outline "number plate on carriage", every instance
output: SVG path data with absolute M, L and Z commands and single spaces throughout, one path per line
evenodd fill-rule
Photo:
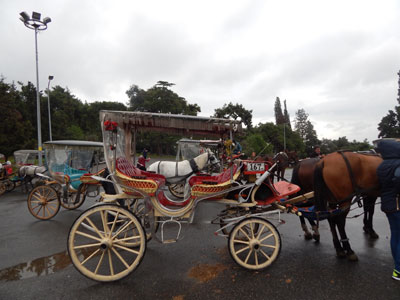
M 265 171 L 265 164 L 263 163 L 248 163 L 247 166 L 247 171 Z

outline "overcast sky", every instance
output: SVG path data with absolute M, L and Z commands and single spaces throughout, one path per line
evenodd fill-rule
M 397 105 L 398 73 L 400 69 L 400 0 L 338 0 L 331 1 L 315 0 L 269 0 L 249 1 L 223 0 L 181 1 L 91 0 L 0 0 L 0 33 L 1 39 L 0 72 L 6 82 L 19 81 L 36 83 L 35 62 L 34 31 L 27 29 L 19 19 L 19 13 L 36 11 L 52 18 L 47 30 L 38 34 L 40 90 L 47 88 L 49 74 L 55 76 L 51 84 L 69 88 L 76 97 L 83 101 L 117 101 L 125 104 L 129 101 L 126 92 L 133 83 L 146 90 L 160 80 L 176 83 L 172 89 L 190 103 L 197 103 L 201 108 L 200 116 L 208 116 L 228 102 L 239 103 L 253 112 L 253 123 L 274 121 L 274 104 L 276 97 L 287 101 L 288 110 L 293 122 L 297 109 L 304 108 L 320 138 L 336 139 L 345 135 L 350 141 L 375 140 L 378 134 L 377 126 L 384 116 Z

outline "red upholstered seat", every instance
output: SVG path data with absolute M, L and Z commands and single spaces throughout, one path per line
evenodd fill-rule
M 235 175 L 236 171 L 237 173 L 238 165 L 234 164 L 231 168 L 229 168 L 222 173 L 219 174 L 215 176 L 195 176 L 191 177 L 189 181 L 189 185 L 191 186 L 199 184 L 205 184 L 210 185 L 217 184 L 221 184 L 230 180 L 231 178 L 231 174 Z
M 151 180 L 155 181 L 158 186 L 159 187 L 165 184 L 165 177 L 162 175 L 154 173 L 147 172 L 140 169 L 136 167 L 128 160 L 124 157 L 119 157 L 116 161 L 116 167 L 117 171 L 133 179 L 142 179 Z
M 143 171 L 138 168 L 137 168 L 130 162 L 124 157 L 118 157 L 116 161 L 116 167 L 118 171 L 125 175 L 130 177 L 141 176 L 143 177 L 141 173 Z

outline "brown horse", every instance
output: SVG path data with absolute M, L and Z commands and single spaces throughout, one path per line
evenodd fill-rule
M 258 157 L 254 160 L 259 161 L 266 161 L 270 163 L 271 165 L 275 163 L 276 163 L 276 167 L 273 176 L 280 180 L 284 179 L 284 174 L 287 167 L 288 169 L 289 163 L 288 155 L 284 152 L 279 152 L 274 156 L 272 157 L 268 155 L 262 157 Z
M 287 150 L 283 151 L 287 154 L 288 158 L 288 162 L 290 167 L 295 166 L 296 166 L 299 161 L 299 159 L 298 155 L 296 151 L 292 151 Z
M 308 158 L 299 161 L 293 169 L 292 174 L 291 183 L 298 185 L 301 189 L 298 193 L 292 196 L 296 196 L 310 192 L 314 190 L 313 186 L 315 166 L 319 162 L 320 158 Z M 313 219 L 309 218 L 308 219 L 312 229 L 313 233 L 309 231 L 305 221 L 305 216 L 299 216 L 302 228 L 304 232 L 304 238 L 308 240 L 313 239 L 318 242 L 320 239 L 320 235 L 316 224 Z M 312 198 L 307 201 L 296 205 L 298 207 L 305 207 L 314 205 L 314 199 Z
M 338 257 L 343 257 L 347 256 L 349 260 L 359 260 L 351 248 L 345 230 L 345 223 L 353 198 L 357 200 L 363 199 L 373 199 L 379 196 L 379 182 L 375 171 L 382 161 L 382 158 L 378 155 L 339 151 L 327 155 L 316 165 L 314 173 L 314 192 L 316 212 L 326 212 L 329 206 L 330 211 L 334 210 L 342 212 L 338 214 L 331 213 L 328 219 L 336 252 Z M 337 226 L 341 239 L 339 240 L 336 228 Z

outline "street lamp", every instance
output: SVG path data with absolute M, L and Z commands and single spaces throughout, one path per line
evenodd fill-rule
M 51 142 L 52 140 L 52 135 L 51 124 L 51 120 L 50 103 L 50 88 L 49 90 L 50 85 L 50 81 L 55 78 L 53 77 L 55 76 L 51 76 L 51 75 L 47 78 L 49 79 L 48 84 L 47 95 L 48 93 L 48 110 L 49 126 L 49 138 Z
M 40 102 L 39 89 L 39 82 L 38 59 L 37 35 L 38 31 L 41 31 L 47 29 L 47 24 L 51 22 L 51 20 L 48 16 L 41 20 L 41 14 L 36 12 L 32 12 L 32 18 L 25 12 L 20 13 L 21 18 L 20 19 L 27 28 L 35 30 L 35 43 L 36 65 L 36 81 L 37 79 L 36 87 L 37 109 L 37 116 L 38 138 L 39 162 L 40 167 L 42 164 L 42 150 L 41 127 Z

